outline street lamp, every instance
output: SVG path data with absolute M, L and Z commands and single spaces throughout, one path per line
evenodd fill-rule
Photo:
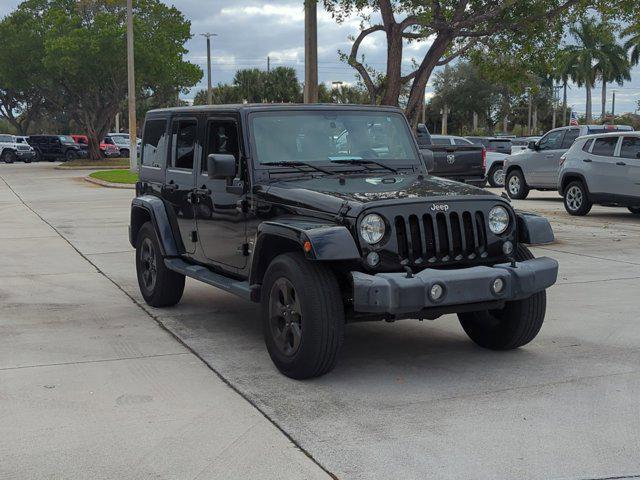
M 207 50 L 207 74 L 208 78 L 207 99 L 207 104 L 210 105 L 212 104 L 212 84 L 211 61 L 211 37 L 217 37 L 218 35 L 214 33 L 203 33 L 202 36 L 206 38 Z

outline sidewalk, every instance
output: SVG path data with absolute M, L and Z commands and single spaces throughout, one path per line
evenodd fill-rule
M 18 198 L 8 185 L 32 184 L 28 191 L 42 202 L 42 207 L 51 211 L 75 209 L 72 193 L 63 201 L 46 206 L 46 189 L 41 191 L 39 175 L 47 176 L 47 188 L 56 188 L 52 176 L 70 177 L 68 172 L 57 172 L 39 165 L 3 165 L 0 174 L 0 291 L 0 478 L 33 479 L 45 478 L 84 479 L 139 478 L 268 479 L 328 478 L 327 474 L 245 399 L 223 381 L 143 310 Z M 94 192 L 97 207 L 109 205 L 108 192 Z M 96 242 L 101 228 L 124 228 L 108 221 L 97 227 Z

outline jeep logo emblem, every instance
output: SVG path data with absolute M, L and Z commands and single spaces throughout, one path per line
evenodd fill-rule
M 432 204 L 430 208 L 432 212 L 433 211 L 438 211 L 447 212 L 449 209 L 449 205 L 445 204 Z
M 447 157 L 447 162 L 450 164 L 454 164 L 455 160 L 455 155 L 453 154 L 448 154 Z

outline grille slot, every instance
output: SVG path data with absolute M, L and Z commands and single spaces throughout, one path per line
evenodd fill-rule
M 460 212 L 425 214 L 420 217 L 414 214 L 407 216 L 395 216 L 394 222 L 398 253 L 401 260 L 416 264 L 468 260 L 474 259 L 479 256 L 486 257 L 487 241 L 484 216 L 479 210 L 475 212 L 465 211 Z

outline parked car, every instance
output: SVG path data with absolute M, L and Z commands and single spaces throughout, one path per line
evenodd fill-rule
M 0 161 L 7 163 L 13 163 L 16 161 L 22 161 L 25 163 L 30 163 L 35 159 L 36 155 L 34 149 L 27 144 L 21 143 L 18 141 L 17 137 L 10 135 L 0 134 Z
M 532 136 L 528 137 L 517 137 L 512 140 L 512 145 L 510 154 L 515 154 L 524 151 L 526 151 L 531 143 L 540 140 L 541 137 L 537 136 Z
M 107 158 L 111 158 L 120 157 L 120 152 L 119 148 L 103 140 L 99 145 L 100 152 L 103 157 Z M 74 134 L 70 136 L 74 139 L 74 140 L 82 149 L 86 153 L 87 157 L 89 153 L 89 141 L 87 135 L 80 135 Z
M 484 147 L 470 144 L 466 142 L 453 140 L 452 137 L 432 136 L 424 124 L 419 124 L 416 133 L 416 137 L 421 153 L 426 157 L 433 160 L 433 168 L 428 171 L 433 175 L 450 179 L 480 187 L 485 185 L 486 151 Z
M 535 258 L 524 244 L 553 241 L 553 231 L 544 217 L 516 212 L 506 199 L 475 187 L 429 175 L 409 125 L 400 108 L 378 106 L 258 104 L 254 105 L 187 107 L 150 111 L 145 120 L 140 176 L 131 208 L 130 241 L 136 250 L 135 260 L 140 292 L 149 306 L 166 307 L 180 302 L 187 276 L 260 304 L 266 347 L 276 367 L 285 375 L 300 379 L 322 375 L 332 370 L 338 358 L 346 322 L 368 320 L 433 319 L 448 313 L 457 313 L 464 330 L 481 347 L 504 351 L 525 345 L 537 335 L 543 323 L 546 305 L 545 289 L 555 283 L 559 264 L 550 258 Z
M 466 138 L 474 144 L 484 146 L 488 152 L 494 152 L 506 154 L 511 154 L 512 143 L 512 139 L 507 137 L 490 137 L 472 136 L 468 136 L 464 138 Z
M 73 139 L 70 135 L 31 135 L 28 140 L 30 145 L 34 148 L 38 161 L 46 160 L 51 161 L 66 161 L 86 157 L 86 153 Z
M 557 190 L 560 158 L 571 146 L 578 137 L 591 134 L 598 133 L 621 131 L 632 131 L 632 127 L 624 125 L 584 125 L 582 126 L 567 126 L 554 129 L 546 133 L 540 140 L 530 142 L 527 151 L 510 156 L 506 159 L 504 168 L 506 173 L 505 187 L 509 196 L 515 199 L 525 199 L 531 189 L 542 190 Z
M 130 146 L 128 133 L 127 136 L 122 135 L 118 135 L 114 136 L 109 135 L 105 137 L 105 143 L 109 144 L 118 149 L 120 157 L 129 158 Z M 140 145 L 138 142 L 137 149 L 137 154 L 140 155 Z
M 584 136 L 577 139 L 571 148 L 561 157 L 558 190 L 563 197 L 566 211 L 572 215 L 586 215 L 591 209 L 593 204 L 627 207 L 633 214 L 640 215 L 640 132 L 625 132 Z

